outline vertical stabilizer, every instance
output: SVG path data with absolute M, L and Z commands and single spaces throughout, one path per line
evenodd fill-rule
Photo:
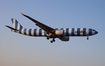
M 21 31 L 23 27 L 16 19 L 12 18 L 11 21 L 12 19 L 12 24 L 13 28 L 14 28 Z

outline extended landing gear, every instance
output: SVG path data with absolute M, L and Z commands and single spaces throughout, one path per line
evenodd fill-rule
M 55 42 L 55 38 L 54 38 L 50 41 L 51 43 Z M 51 38 L 48 37 L 45 39 L 49 40 Z
M 54 39 L 50 41 L 51 43 L 55 42 L 55 38 L 52 38 Z
M 87 40 L 89 40 L 89 36 L 87 36 Z
M 49 40 L 49 37 L 47 37 L 47 40 Z

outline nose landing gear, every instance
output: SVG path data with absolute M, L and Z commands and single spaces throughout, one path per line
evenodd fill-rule
M 87 36 L 87 40 L 89 40 L 89 36 Z

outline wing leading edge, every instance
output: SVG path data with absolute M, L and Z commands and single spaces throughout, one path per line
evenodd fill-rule
M 54 33 L 55 31 L 56 30 L 52 28 L 38 21 L 34 19 L 29 16 L 22 13 L 21 14 L 29 19 L 35 23 L 36 23 L 36 25 L 44 30 L 49 34 L 50 33 Z

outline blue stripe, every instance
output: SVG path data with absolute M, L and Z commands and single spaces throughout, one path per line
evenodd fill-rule
M 74 28 L 72 28 L 72 30 L 71 35 L 74 36 Z
M 61 30 L 64 30 L 64 28 L 61 28 Z
M 86 36 L 86 28 L 83 28 L 83 36 Z
M 34 36 L 36 36 L 36 29 L 34 29 Z
M 26 29 L 24 29 L 24 35 L 26 35 Z
M 55 28 L 55 30 L 58 30 L 58 28 Z
M 69 36 L 69 28 L 66 28 L 66 36 Z
M 18 26 L 18 22 L 15 18 L 16 23 L 15 21 L 15 27 L 17 30 Z
M 81 31 L 80 33 L 80 28 L 77 28 L 77 36 L 81 36 L 80 35 Z
M 22 28 L 20 24 L 20 28 L 19 33 L 22 33 Z
M 42 36 L 42 29 L 39 29 L 39 36 Z
M 12 23 L 13 25 L 13 18 L 11 18 Z
M 29 35 L 32 36 L 31 31 L 32 33 L 32 29 L 29 29 Z
M 20 31 L 21 31 L 23 27 L 20 25 Z
M 89 29 L 89 35 L 92 35 L 92 29 Z
M 44 32 L 44 36 L 47 36 L 47 34 L 48 33 Z

